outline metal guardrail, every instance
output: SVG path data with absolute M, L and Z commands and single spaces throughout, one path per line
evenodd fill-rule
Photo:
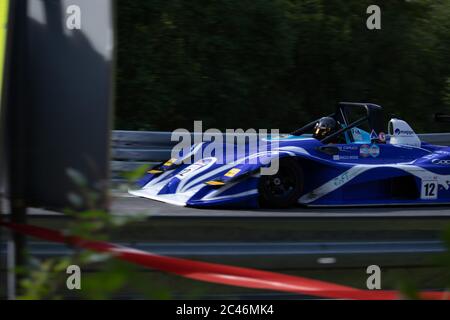
M 325 264 L 332 265 L 338 263 L 339 268 L 358 268 L 365 269 L 368 259 L 376 259 L 379 264 L 385 267 L 389 266 L 408 265 L 412 266 L 416 265 L 433 266 L 429 258 L 445 251 L 445 247 L 442 242 L 433 240 L 424 240 L 420 241 L 390 241 L 380 242 L 364 241 L 342 242 L 296 242 L 292 243 L 282 242 L 196 242 L 192 243 L 188 242 L 159 243 L 151 242 L 122 242 L 118 244 L 131 248 L 161 255 L 210 261 L 220 261 L 220 263 L 235 263 L 235 261 L 256 268 L 263 268 L 276 271 L 279 267 L 294 270 L 300 270 L 316 268 Z M 44 258 L 67 256 L 73 254 L 73 249 L 61 244 L 36 242 L 29 242 L 28 250 L 35 255 Z M 7 244 L 0 242 L 0 257 L 7 255 Z M 332 262 L 321 262 L 324 257 Z M 273 259 L 274 255 L 278 259 Z
M 450 145 L 450 133 L 429 133 L 425 134 L 418 134 L 418 135 L 421 140 L 422 141 L 438 145 Z
M 111 168 L 113 181 L 117 182 L 122 180 L 121 173 L 133 170 L 142 165 L 150 165 L 155 164 L 170 158 L 171 150 L 177 143 L 176 141 L 171 141 L 171 132 L 130 131 L 129 131 L 117 130 L 112 133 L 112 157 Z M 427 134 L 419 134 L 420 140 L 439 145 L 450 145 L 450 133 L 429 133 Z M 193 142 L 196 134 L 191 133 L 191 138 Z
M 171 154 L 172 148 L 179 142 L 175 141 L 171 141 L 172 132 L 129 131 L 117 130 L 112 133 L 112 154 L 111 169 L 113 182 L 118 182 L 122 181 L 121 174 L 124 172 L 131 171 L 143 165 L 149 165 L 156 164 L 162 161 L 169 159 Z M 201 142 L 201 135 L 208 138 L 209 134 L 195 133 L 191 133 L 191 141 L 195 142 L 196 136 Z M 225 135 L 224 142 L 228 138 Z

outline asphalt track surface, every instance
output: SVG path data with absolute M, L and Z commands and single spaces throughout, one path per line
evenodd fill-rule
M 114 199 L 112 203 L 112 212 L 121 215 L 126 215 L 141 214 L 158 217 L 234 217 L 269 217 L 310 218 L 353 217 L 450 217 L 450 206 L 402 206 L 380 207 L 333 207 L 327 208 L 321 207 L 313 208 L 297 207 L 280 210 L 256 209 L 251 210 L 247 209 L 202 209 L 176 206 L 148 199 L 136 197 L 125 193 L 119 193 L 114 195 Z

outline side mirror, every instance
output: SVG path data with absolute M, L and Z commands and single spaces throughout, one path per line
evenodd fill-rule
M 437 122 L 446 123 L 450 122 L 450 115 L 442 113 L 435 113 L 434 118 L 435 121 Z

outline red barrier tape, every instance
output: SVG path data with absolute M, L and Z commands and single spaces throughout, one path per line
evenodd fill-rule
M 394 291 L 374 290 L 362 290 L 317 280 L 247 268 L 236 267 L 163 256 L 112 244 L 106 242 L 85 240 L 79 237 L 68 237 L 57 231 L 35 226 L 4 222 L 0 221 L 0 225 L 20 233 L 53 242 L 62 243 L 98 252 L 109 253 L 122 260 L 139 265 L 196 280 L 241 287 L 279 291 L 320 297 L 325 298 L 367 300 L 389 300 L 401 298 L 400 293 Z M 424 299 L 449 299 L 448 294 L 444 292 L 421 292 L 420 297 Z

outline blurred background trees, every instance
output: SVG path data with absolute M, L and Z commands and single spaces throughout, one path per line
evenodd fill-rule
M 279 128 L 283 133 L 292 130 L 320 115 L 330 112 L 338 101 L 363 101 L 381 104 L 388 112 L 409 121 L 418 132 L 449 131 L 450 128 L 434 123 L 431 113 L 450 110 L 450 2 L 446 0 L 394 0 L 376 1 L 354 0 L 200 0 L 191 1 L 175 0 L 119 0 L 117 9 L 118 27 L 118 53 L 116 117 L 116 129 L 147 130 L 171 130 L 181 127 L 190 129 L 194 120 L 204 120 L 204 127 L 227 128 Z M 372 4 L 380 5 L 382 14 L 381 30 L 367 30 L 366 25 L 366 8 Z

